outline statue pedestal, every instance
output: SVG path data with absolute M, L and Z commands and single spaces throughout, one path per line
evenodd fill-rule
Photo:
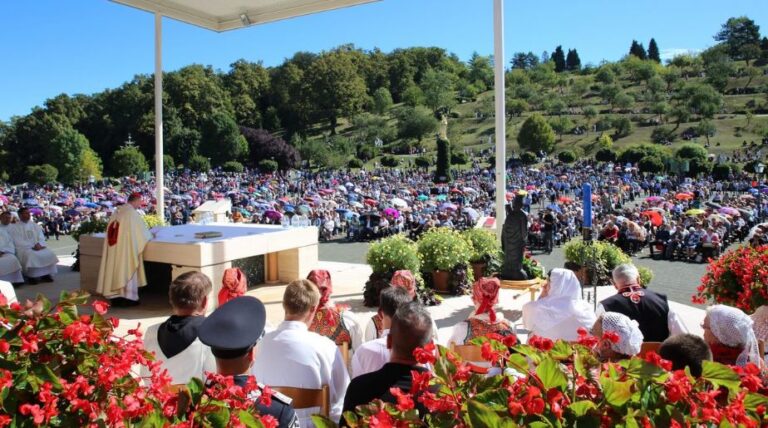
M 536 294 L 540 289 L 541 284 L 541 280 L 537 278 L 529 280 L 521 280 L 517 281 L 513 280 L 500 280 L 501 288 L 519 290 L 526 291 L 530 292 L 530 296 L 532 301 L 536 299 Z

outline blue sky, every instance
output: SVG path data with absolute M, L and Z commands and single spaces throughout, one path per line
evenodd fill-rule
M 153 15 L 105 0 L 1 0 L 0 5 L 0 36 L 3 60 L 0 69 L 0 120 L 28 113 L 31 108 L 60 93 L 91 93 L 117 86 L 137 74 L 153 72 Z M 192 63 L 202 63 L 223 70 L 239 58 L 276 65 L 299 50 L 318 52 L 349 42 L 365 49 L 378 47 L 385 51 L 408 46 L 440 46 L 466 59 L 473 53 L 491 54 L 493 50 L 492 0 L 384 0 L 376 3 L 222 33 L 217 33 L 167 19 L 164 20 L 164 71 L 174 70 Z M 616 60 L 626 53 L 633 38 L 647 46 L 649 38 L 655 37 L 663 54 L 674 51 L 699 50 L 714 44 L 712 37 L 728 17 L 746 15 L 760 24 L 763 35 L 768 34 L 768 9 L 764 0 L 652 0 L 631 2 L 626 0 L 558 0 L 517 1 L 506 0 L 506 61 L 516 51 L 550 52 L 560 43 L 565 49 L 577 48 L 583 63 Z

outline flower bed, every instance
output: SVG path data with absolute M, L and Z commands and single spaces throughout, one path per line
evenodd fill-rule
M 277 421 L 270 416 L 259 416 L 256 404 L 245 397 L 256 387 L 255 383 L 244 388 L 233 385 L 231 377 L 213 376 L 217 382 L 214 387 L 205 387 L 200 379 L 194 379 L 188 386 L 188 395 L 179 395 L 169 391 L 170 379 L 151 354 L 143 349 L 140 332 L 131 329 L 126 336 L 114 336 L 114 329 L 118 324 L 118 319 L 105 317 L 108 304 L 98 301 L 90 305 L 94 315 L 81 314 L 77 309 L 88 301 L 88 294 L 69 294 L 63 292 L 57 305 L 40 296 L 36 302 L 0 306 L 3 327 L 0 331 L 0 427 L 12 426 L 19 427 L 43 426 L 62 427 L 98 426 L 123 426 L 164 427 L 218 426 L 275 427 Z M 135 377 L 142 366 L 151 374 L 143 379 Z
M 694 303 L 704 304 L 709 301 L 737 307 L 748 313 L 753 313 L 758 307 L 768 304 L 768 260 L 768 246 L 762 246 L 755 248 L 748 246 L 743 246 L 722 255 L 717 259 L 709 262 L 706 273 L 697 289 L 697 293 L 692 299 Z
M 615 333 L 608 332 L 600 339 L 591 337 L 582 329 L 577 344 L 531 337 L 528 345 L 516 344 L 514 336 L 476 339 L 472 342 L 481 347 L 483 358 L 500 366 L 505 374 L 487 377 L 484 369 L 468 364 L 445 348 L 430 345 L 413 353 L 420 362 L 433 364 L 434 373 L 415 374 L 408 394 L 394 387 L 390 390 L 398 403 L 390 404 L 378 400 L 345 414 L 350 426 L 455 427 L 484 426 L 503 427 L 607 427 L 760 426 L 768 421 L 765 413 L 768 400 L 757 367 L 733 368 L 713 362 L 704 362 L 702 375 L 698 380 L 683 370 L 670 372 L 671 363 L 652 353 L 614 363 L 600 363 L 592 350 L 601 341 L 616 341 Z M 428 410 L 424 421 L 420 420 L 414 408 L 418 402 Z M 317 426 L 333 426 L 327 421 Z
M 422 262 L 422 272 L 433 276 L 433 280 L 438 277 L 434 273 L 443 273 L 449 275 L 446 292 L 455 295 L 465 294 L 470 291 L 474 278 L 473 272 L 469 267 L 470 259 L 472 255 L 473 248 L 461 233 L 449 228 L 439 227 L 431 229 L 422 235 L 417 244 L 419 257 Z M 433 288 L 441 288 L 434 284 Z
M 612 270 L 618 265 L 628 263 L 633 263 L 631 257 L 627 255 L 618 247 L 608 242 L 596 241 L 588 243 L 580 239 L 574 239 L 564 245 L 564 254 L 567 261 L 575 263 L 584 268 L 588 269 L 593 265 L 596 271 L 591 274 L 591 282 L 596 281 L 598 285 L 608 285 Z M 636 266 L 640 274 L 640 279 L 643 286 L 650 284 L 653 278 L 653 272 L 648 268 L 641 266 Z

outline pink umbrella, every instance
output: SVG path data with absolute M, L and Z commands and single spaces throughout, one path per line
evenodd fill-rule
M 386 216 L 390 216 L 394 218 L 399 218 L 400 213 L 399 212 L 399 211 L 395 209 L 390 207 L 383 210 L 383 214 Z
M 646 201 L 651 202 L 657 202 L 662 201 L 665 199 L 659 196 L 652 196 L 647 198 L 646 197 Z
M 267 218 L 274 219 L 278 219 L 282 218 L 283 214 L 277 211 L 273 210 L 266 210 L 264 214 Z
M 737 209 L 730 207 L 722 207 L 717 211 L 723 214 L 732 215 L 739 215 L 739 211 Z

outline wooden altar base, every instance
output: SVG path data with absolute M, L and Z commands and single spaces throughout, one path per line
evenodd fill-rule
M 530 297 L 532 301 L 536 299 L 536 293 L 540 290 L 541 284 L 541 280 L 537 278 L 536 279 L 515 281 L 516 280 L 500 280 L 501 288 L 519 290 L 523 291 L 514 298 L 520 295 L 527 291 L 530 293 Z

